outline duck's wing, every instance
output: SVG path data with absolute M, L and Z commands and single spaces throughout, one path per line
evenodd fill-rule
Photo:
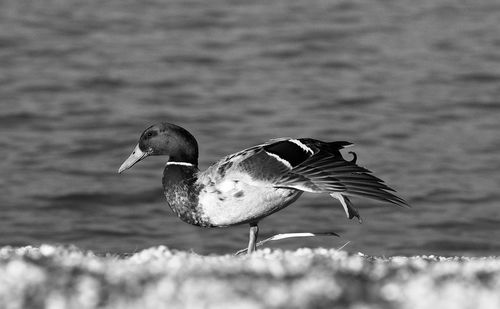
M 297 139 L 285 138 L 277 138 L 256 146 L 251 147 L 227 156 L 211 166 L 205 171 L 199 174 L 199 178 L 208 178 L 212 181 L 222 180 L 227 177 L 242 173 L 249 175 L 253 181 L 268 183 L 271 187 L 277 184 L 280 179 L 298 165 L 314 155 L 319 150 L 311 149 Z
M 291 140 L 290 138 L 273 139 L 265 143 L 248 148 L 227 156 L 212 165 L 207 170 L 198 172 L 198 182 L 205 186 L 217 186 L 222 183 L 227 183 L 229 179 L 236 182 L 242 180 L 261 186 L 266 186 L 273 187 L 277 180 L 292 169 L 289 163 L 273 153 L 268 151 L 268 147 L 272 149 L 278 145 L 282 145 L 285 142 Z M 298 146 L 296 150 L 303 151 Z M 218 190 L 218 188 L 213 189 Z
M 260 185 L 294 189 L 308 192 L 327 193 L 340 201 L 349 218 L 360 217 L 347 196 L 360 196 L 388 202 L 401 206 L 408 206 L 404 200 L 393 194 L 394 190 L 389 187 L 380 179 L 372 175 L 371 171 L 357 165 L 355 153 L 352 161 L 345 160 L 340 151 L 353 144 L 344 141 L 332 142 L 324 142 L 312 139 L 299 139 L 281 138 L 259 145 L 244 150 L 226 157 L 208 169 L 203 175 L 213 183 L 221 183 L 228 178 L 247 177 Z
M 300 188 L 305 191 L 316 192 L 325 192 L 332 193 L 339 192 L 346 195 L 361 196 L 393 203 L 400 206 L 407 206 L 407 202 L 393 194 L 394 190 L 386 185 L 383 180 L 373 175 L 371 171 L 365 168 L 359 166 L 353 162 L 331 156 L 327 153 L 322 153 L 307 160 L 282 177 L 279 182 L 281 185 Z

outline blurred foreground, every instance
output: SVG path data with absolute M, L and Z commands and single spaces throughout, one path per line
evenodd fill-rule
M 345 308 L 500 308 L 500 257 L 475 258 L 422 256 L 418 257 L 373 257 L 341 251 L 324 249 L 301 249 L 294 251 L 260 250 L 251 257 L 226 255 L 201 256 L 191 252 L 172 251 L 165 247 L 156 247 L 125 256 L 112 255 L 100 256 L 74 248 L 44 245 L 40 247 L 0 248 L 0 307 L 8 309 L 21 308 L 223 308 L 331 308 L 336 305 Z

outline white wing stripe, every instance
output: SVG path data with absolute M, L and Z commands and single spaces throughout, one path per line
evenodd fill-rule
M 310 153 L 313 154 L 314 154 L 314 151 L 310 148 L 298 140 L 296 139 L 291 139 L 287 141 L 294 143 L 295 144 L 305 151 Z
M 290 169 L 292 169 L 292 166 L 287 160 L 283 159 L 277 155 L 269 152 L 265 151 L 265 153 L 274 158 L 286 166 Z

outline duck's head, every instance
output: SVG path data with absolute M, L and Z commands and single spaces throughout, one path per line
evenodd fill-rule
M 117 171 L 120 173 L 129 168 L 146 157 L 152 155 L 165 155 L 169 157 L 168 161 L 181 162 L 189 163 L 194 165 L 198 165 L 198 146 L 194 137 L 186 130 L 179 126 L 165 122 L 149 126 L 141 135 L 138 143 L 131 154 L 123 163 Z

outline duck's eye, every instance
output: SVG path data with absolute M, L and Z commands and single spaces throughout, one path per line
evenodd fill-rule
M 152 132 L 148 132 L 147 135 L 148 139 L 149 138 L 153 136 L 153 133 Z

